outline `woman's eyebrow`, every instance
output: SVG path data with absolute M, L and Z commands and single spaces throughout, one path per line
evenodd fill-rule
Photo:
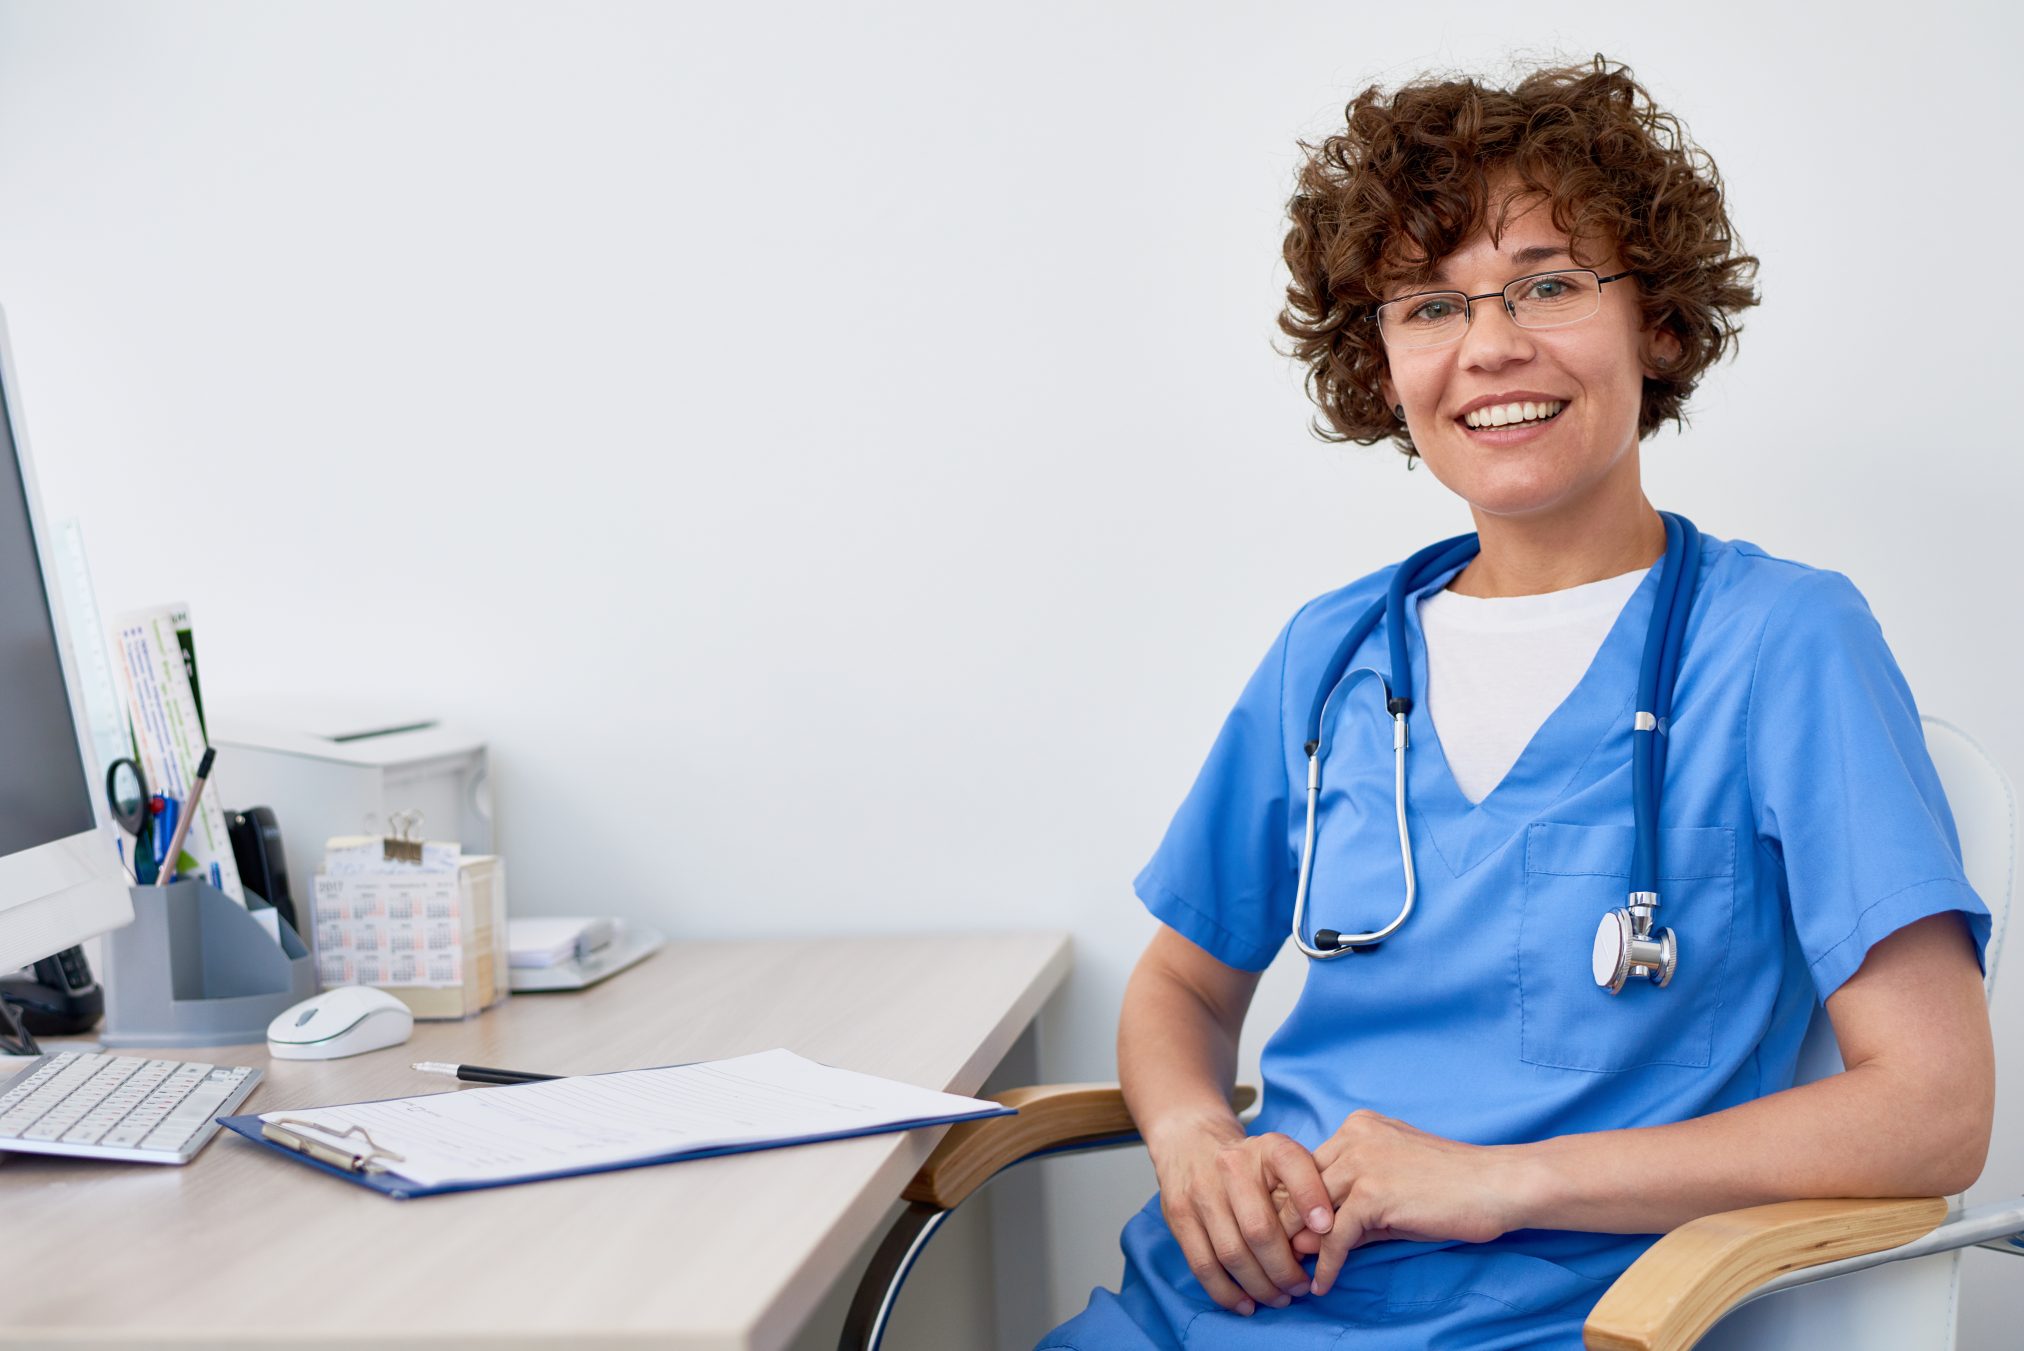
M 1510 256 L 1513 263 L 1521 267 L 1527 267 L 1557 257 L 1572 257 L 1565 245 L 1535 245 L 1518 250 Z M 1447 284 L 1445 268 L 1435 270 L 1431 280 L 1437 283 Z

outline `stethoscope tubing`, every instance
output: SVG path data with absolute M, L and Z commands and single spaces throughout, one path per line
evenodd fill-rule
M 1384 598 L 1370 606 L 1337 647 L 1327 668 L 1332 677 L 1321 686 L 1307 724 L 1308 781 L 1303 849 L 1296 888 L 1293 936 L 1299 949 L 1310 958 L 1325 960 L 1382 941 L 1406 922 L 1416 903 L 1416 878 L 1406 806 L 1405 771 L 1411 697 L 1395 695 L 1382 675 L 1367 667 L 1351 673 L 1342 671 L 1379 621 L 1391 618 L 1388 638 L 1394 671 L 1410 676 L 1402 621 L 1406 595 L 1428 579 L 1467 563 L 1480 549 L 1478 537 L 1472 533 L 1436 542 L 1413 554 L 1396 571 Z M 1307 940 L 1305 910 L 1310 888 L 1318 811 L 1319 777 L 1328 708 L 1337 691 L 1363 673 L 1377 679 L 1394 726 L 1395 810 L 1406 896 L 1399 911 L 1387 925 L 1368 932 L 1344 935 L 1321 930 L 1315 937 L 1332 936 L 1332 947 Z
M 1667 618 L 1663 626 L 1653 624 L 1648 632 L 1636 703 L 1637 710 L 1650 714 L 1651 727 L 1633 726 L 1633 802 L 1636 831 L 1630 890 L 1634 894 L 1658 895 L 1658 822 L 1670 728 L 1671 704 L 1685 626 L 1698 580 L 1701 541 L 1698 530 L 1683 517 L 1663 512 L 1668 538 L 1666 565 L 1654 603 Z
M 1306 815 L 1292 926 L 1295 943 L 1310 958 L 1331 959 L 1383 940 L 1406 922 L 1416 902 L 1416 880 L 1407 815 L 1405 774 L 1411 674 L 1404 619 L 1405 597 L 1431 578 L 1465 564 L 1480 551 L 1479 537 L 1472 533 L 1436 542 L 1411 555 L 1394 573 L 1385 596 L 1371 605 L 1350 629 L 1331 656 L 1307 720 L 1304 747 L 1308 760 Z M 1394 726 L 1395 806 L 1406 892 L 1403 906 L 1389 924 L 1367 933 L 1344 935 L 1321 929 L 1315 938 L 1331 937 L 1333 946 L 1308 941 L 1304 916 L 1311 885 L 1327 713 L 1336 693 L 1366 673 L 1377 679 Z M 1635 831 L 1631 884 L 1632 900 L 1657 905 L 1658 822 L 1673 692 L 1687 622 L 1699 579 L 1702 536 L 1687 518 L 1662 511 L 1668 542 L 1654 603 L 1654 621 L 1647 630 L 1636 695 L 1632 770 Z M 1385 621 L 1392 672 L 1407 683 L 1396 693 L 1382 674 L 1370 668 L 1345 669 L 1378 622 Z
M 1405 888 L 1404 904 L 1391 922 L 1380 929 L 1366 933 L 1336 936 L 1334 948 L 1308 942 L 1303 914 L 1309 893 L 1317 818 L 1320 760 L 1318 753 L 1309 752 L 1306 798 L 1306 818 L 1303 846 L 1296 890 L 1293 935 L 1302 953 L 1317 959 L 1333 958 L 1357 946 L 1373 945 L 1397 930 L 1411 915 L 1416 899 L 1416 878 L 1406 811 L 1405 787 L 1406 715 L 1398 712 L 1392 716 L 1395 766 L 1395 810 Z M 1358 676 L 1367 675 L 1376 679 L 1390 704 L 1389 690 L 1381 674 L 1370 668 L 1359 668 L 1331 686 L 1327 699 Z M 1325 698 L 1321 714 L 1325 724 L 1327 702 Z

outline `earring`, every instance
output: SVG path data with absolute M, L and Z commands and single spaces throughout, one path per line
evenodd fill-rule
M 1396 418 L 1401 421 L 1406 420 L 1402 403 L 1394 405 L 1393 411 Z

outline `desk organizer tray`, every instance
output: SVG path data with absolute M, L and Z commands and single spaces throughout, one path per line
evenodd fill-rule
M 205 882 L 189 877 L 163 887 L 133 886 L 134 923 L 106 934 L 102 951 L 105 1017 L 99 1040 L 107 1047 L 205 1047 L 263 1042 L 272 1018 L 318 991 L 315 966 L 303 941 L 277 913 L 279 946 L 253 913 Z

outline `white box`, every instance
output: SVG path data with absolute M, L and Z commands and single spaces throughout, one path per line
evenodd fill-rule
M 211 718 L 211 743 L 218 751 L 215 773 L 222 805 L 236 811 L 260 804 L 273 809 L 281 833 L 290 886 L 305 925 L 326 841 L 335 835 L 384 835 L 391 814 L 418 809 L 424 817 L 414 837 L 457 841 L 468 854 L 496 854 L 486 748 L 482 739 L 425 714 L 301 703 L 260 707 L 239 699 L 228 715 L 222 706 Z

